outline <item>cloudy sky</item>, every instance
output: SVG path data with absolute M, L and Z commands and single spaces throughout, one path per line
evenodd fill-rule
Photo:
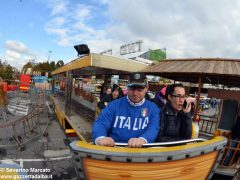
M 35 59 L 38 61 L 46 61 L 48 58 L 56 61 L 62 59 L 66 63 L 76 58 L 77 54 L 72 46 L 79 44 L 87 44 L 92 52 L 99 53 L 110 48 L 113 49 L 113 55 L 119 55 L 119 46 L 140 40 L 143 41 L 143 50 L 163 48 L 167 48 L 167 58 L 209 57 L 219 57 L 240 58 L 240 1 L 236 0 L 126 0 L 2 0 L 0 3 L 0 59 L 5 60 L 12 65 L 19 68 L 30 59 Z

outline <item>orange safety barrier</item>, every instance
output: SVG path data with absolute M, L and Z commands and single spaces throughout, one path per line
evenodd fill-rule
M 0 82 L 0 106 L 3 106 L 6 102 L 6 96 L 7 98 L 6 94 L 7 94 L 4 90 L 4 84 Z
M 7 87 L 8 89 L 7 82 L 3 82 L 3 91 L 6 92 L 7 92 Z

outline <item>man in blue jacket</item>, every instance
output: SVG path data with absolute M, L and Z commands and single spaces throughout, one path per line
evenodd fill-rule
M 112 101 L 102 112 L 98 118 L 95 122 L 93 126 L 93 130 L 92 132 L 95 145 L 110 146 L 114 146 L 115 142 L 128 143 L 128 147 L 138 148 L 139 147 L 146 143 L 150 143 L 154 142 L 156 138 L 159 131 L 159 124 L 160 114 L 159 109 L 154 103 L 149 101 L 145 99 L 145 95 L 148 87 L 146 77 L 144 74 L 138 73 L 134 73 L 130 75 L 128 87 L 128 94 L 124 97 L 117 100 Z

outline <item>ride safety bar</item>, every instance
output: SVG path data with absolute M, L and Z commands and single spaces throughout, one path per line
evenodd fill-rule
M 180 145 L 188 143 L 199 142 L 203 142 L 208 140 L 201 138 L 197 138 L 195 139 L 184 140 L 178 141 L 167 142 L 151 143 L 143 144 L 143 147 L 150 147 L 165 146 L 171 146 Z M 116 142 L 115 145 L 116 146 L 126 146 L 129 144 L 125 143 L 120 143 Z

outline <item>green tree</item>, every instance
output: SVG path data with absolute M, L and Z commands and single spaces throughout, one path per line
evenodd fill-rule
M 14 71 L 13 70 L 12 66 L 8 65 L 5 67 L 4 76 L 3 74 L 3 79 L 5 79 L 12 80 L 13 78 Z
M 50 66 L 52 71 L 56 69 L 56 66 L 55 61 L 51 61 Z
M 25 74 L 28 68 L 32 68 L 32 64 L 33 63 L 29 62 L 25 64 L 22 69 L 22 74 Z
M 4 63 L 3 64 L 0 58 L 0 77 L 2 77 L 2 79 L 7 80 L 12 80 L 14 77 L 14 71 L 12 66 L 8 64 Z
M 4 78 L 3 77 L 4 73 L 4 69 L 1 61 L 0 59 L 0 77 Z
M 60 67 L 64 66 L 64 64 L 63 60 L 59 60 L 56 64 L 56 69 Z
M 48 72 L 48 76 L 50 79 L 51 75 L 51 72 L 60 67 L 64 65 L 64 64 L 63 60 L 59 60 L 56 64 L 55 61 L 51 61 L 50 64 L 47 60 L 47 62 L 41 62 L 33 66 L 30 62 L 26 63 L 23 67 L 23 71 L 22 71 L 23 73 L 26 72 L 27 68 L 32 68 L 33 71 L 38 71 L 42 73 L 40 74 L 44 76 L 46 72 Z

